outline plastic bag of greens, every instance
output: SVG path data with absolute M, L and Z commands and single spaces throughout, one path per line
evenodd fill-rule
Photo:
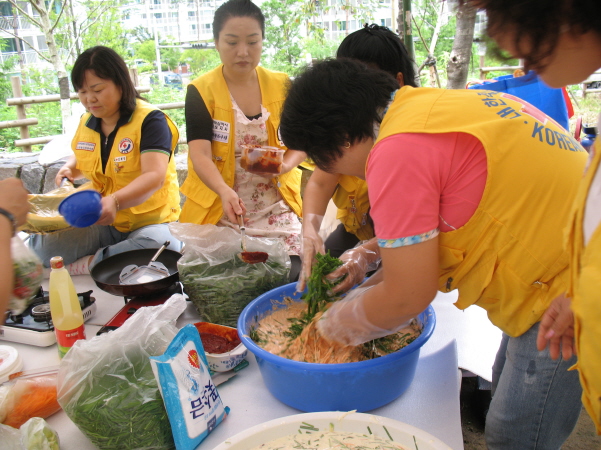
M 18 236 L 14 236 L 11 240 L 11 255 L 13 264 L 14 278 L 14 282 L 12 294 L 9 303 L 9 308 L 13 314 L 17 315 L 22 313 L 30 304 L 40 289 L 43 278 L 43 270 L 42 263 L 38 256 L 28 247 L 24 243 L 22 239 Z
M 139 308 L 120 328 L 87 340 L 77 341 L 60 363 L 57 386 L 59 403 L 68 416 L 87 437 L 100 449 L 171 449 L 175 447 L 168 418 L 151 365 L 149 357 L 161 355 L 178 332 L 174 322 L 187 306 L 183 295 L 174 295 L 162 305 Z
M 251 264 L 243 262 L 238 255 L 241 251 L 241 233 L 233 229 L 211 225 L 201 225 L 186 223 L 170 223 L 169 228 L 174 237 L 185 243 L 184 255 L 178 262 L 179 277 L 191 301 L 204 321 L 233 327 L 237 327 L 237 318 L 247 304 L 258 296 L 274 288 L 288 283 L 291 263 L 283 242 L 278 239 L 247 236 L 247 252 L 264 252 L 268 254 L 268 260 L 262 263 Z

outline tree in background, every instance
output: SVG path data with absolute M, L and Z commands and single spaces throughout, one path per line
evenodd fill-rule
M 91 25 L 104 15 L 106 11 L 114 6 L 114 2 L 91 1 L 86 2 L 92 9 L 76 15 L 72 0 L 61 2 L 50 2 L 43 0 L 31 0 L 27 1 L 7 0 L 14 10 L 43 33 L 48 47 L 48 52 L 42 52 L 32 47 L 23 39 L 11 30 L 2 29 L 3 31 L 14 37 L 26 46 L 37 53 L 40 58 L 52 64 L 57 79 L 60 96 L 60 107 L 63 125 L 71 115 L 70 100 L 70 91 L 68 75 L 66 69 L 66 63 L 71 61 L 74 53 L 72 49 L 76 49 L 81 41 L 81 35 L 87 33 Z M 33 15 L 25 8 L 27 4 L 32 6 Z M 95 36 L 97 43 L 99 36 Z
M 88 18 L 86 32 L 81 34 L 82 38 L 83 50 L 87 49 L 96 45 L 104 45 L 111 48 L 121 55 L 126 55 L 129 44 L 128 41 L 128 34 L 123 28 L 121 22 L 121 14 L 117 6 L 126 2 L 122 0 L 117 1 L 113 0 L 113 7 L 108 9 L 102 9 L 96 4 L 101 3 L 106 4 L 106 1 L 100 1 L 99 0 L 82 2 L 86 7 L 86 13 Z
M 190 65 L 191 73 L 191 77 L 195 78 L 203 74 L 216 67 L 220 64 L 220 58 L 218 52 L 213 49 L 191 49 L 183 51 L 182 60 Z
M 263 60 L 266 67 L 293 75 L 298 71 L 302 59 L 301 36 L 301 28 L 303 20 L 303 12 L 301 8 L 302 1 L 296 0 L 267 0 L 261 4 L 261 9 L 266 18 L 266 24 Z
M 477 10 L 469 4 L 464 4 L 457 7 L 456 14 L 456 25 L 455 38 L 453 42 L 453 48 L 447 66 L 447 89 L 461 89 L 465 88 L 468 76 L 473 47 L 474 30 Z

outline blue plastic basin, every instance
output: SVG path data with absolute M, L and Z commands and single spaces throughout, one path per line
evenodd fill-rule
M 287 296 L 299 302 L 302 293 L 295 293 L 296 283 L 291 283 L 272 290 L 258 297 L 246 306 L 238 320 L 238 329 L 240 337 L 247 349 L 255 355 L 266 387 L 281 402 L 305 412 L 336 411 L 345 411 L 356 410 L 360 412 L 366 412 L 385 405 L 399 397 L 410 385 L 414 377 L 421 347 L 428 341 L 435 327 L 435 314 L 431 305 L 418 317 L 423 325 L 423 332 L 414 342 L 392 354 L 366 361 L 338 364 L 320 364 L 295 361 L 272 354 L 259 347 L 249 336 L 249 331 L 257 322 L 277 309 L 284 307 L 280 302 Z
M 58 211 L 65 219 L 68 224 L 74 227 L 81 228 L 90 226 L 97 222 L 101 214 L 101 197 L 100 193 L 94 190 L 82 190 L 74 193 L 65 198 L 59 205 Z

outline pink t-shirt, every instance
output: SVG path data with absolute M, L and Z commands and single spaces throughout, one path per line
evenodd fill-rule
M 449 231 L 460 228 L 471 218 L 481 200 L 487 177 L 486 153 L 480 141 L 471 135 L 463 133 L 428 134 L 424 133 L 404 133 L 390 136 L 379 142 L 370 153 L 366 178 L 369 187 L 370 213 L 375 225 L 375 231 L 380 247 L 396 247 L 418 243 L 433 238 L 441 231 Z

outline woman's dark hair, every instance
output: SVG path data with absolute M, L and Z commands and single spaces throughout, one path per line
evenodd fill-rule
M 216 42 L 226 21 L 233 17 L 248 17 L 256 19 L 260 26 L 262 33 L 262 38 L 265 38 L 265 18 L 259 7 L 257 6 L 249 0 L 228 0 L 219 7 L 214 13 L 213 26 L 213 35 Z
M 399 36 L 386 27 L 380 26 L 376 24 L 365 24 L 364 28 L 358 30 L 345 37 L 338 48 L 336 56 L 357 59 L 365 63 L 370 63 L 374 64 L 379 68 L 387 72 L 396 77 L 399 72 L 403 74 L 404 84 L 416 87 L 414 63 L 409 56 L 407 50 Z
M 582 34 L 593 31 L 601 35 L 601 0 L 595 0 L 459 0 L 460 4 L 468 3 L 475 7 L 486 10 L 488 22 L 487 27 L 489 35 L 501 34 L 506 30 L 511 30 L 514 36 L 514 45 L 518 53 L 514 56 L 524 59 L 526 69 L 540 70 L 545 68 L 544 59 L 552 54 L 562 33 L 567 32 Z
M 381 115 L 391 98 L 391 93 L 399 88 L 398 81 L 385 71 L 369 67 L 365 64 L 349 58 L 337 58 L 318 62 L 301 73 L 290 85 L 281 116 L 280 129 L 282 140 L 288 148 L 305 151 L 318 167 L 325 171 L 343 154 L 341 148 L 348 142 L 352 143 L 374 136 L 374 124 L 381 122 Z
M 80 90 L 84 83 L 85 79 L 85 72 L 89 70 L 93 71 L 97 77 L 112 81 L 115 85 L 121 89 L 120 112 L 124 115 L 130 114 L 135 110 L 137 98 L 143 99 L 136 90 L 132 81 L 125 61 L 115 51 L 110 48 L 102 46 L 96 46 L 86 50 L 78 56 L 73 67 L 71 75 L 71 79 L 73 87 L 76 92 Z

